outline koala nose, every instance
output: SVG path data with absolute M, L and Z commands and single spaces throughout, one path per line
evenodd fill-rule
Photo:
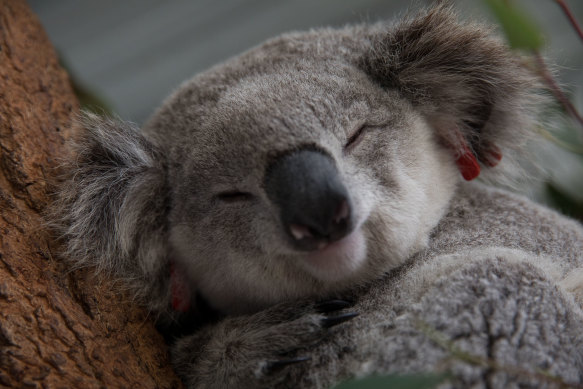
M 276 159 L 268 166 L 265 176 L 265 187 L 268 198 L 279 208 L 281 220 L 294 247 L 300 250 L 308 251 L 320 249 L 332 242 L 339 240 L 352 231 L 353 227 L 351 205 L 347 190 L 342 181 L 332 158 L 320 151 L 305 149 L 286 154 Z

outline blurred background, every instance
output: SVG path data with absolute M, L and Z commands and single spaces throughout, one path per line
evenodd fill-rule
M 167 95 L 184 80 L 279 33 L 323 26 L 341 26 L 347 23 L 396 19 L 410 8 L 431 2 L 419 0 L 219 0 L 27 0 L 41 20 L 75 82 L 79 93 L 89 99 L 91 104 L 102 104 L 123 118 L 142 124 Z M 557 78 L 578 110 L 583 112 L 583 44 L 555 0 L 513 0 L 517 7 L 534 21 L 546 37 L 543 53 L 556 68 Z M 555 206 L 569 214 L 583 218 L 583 159 L 580 153 L 582 128 L 567 118 L 557 132 L 558 140 L 545 152 L 544 164 L 549 172 L 545 179 L 522 190 L 538 200 Z M 496 22 L 496 18 L 484 0 L 458 0 L 456 4 L 465 17 Z M 565 0 L 575 17 L 583 24 L 583 0 Z

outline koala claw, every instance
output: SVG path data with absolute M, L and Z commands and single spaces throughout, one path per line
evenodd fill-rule
M 267 362 L 264 368 L 265 375 L 276 372 L 283 368 L 287 366 L 309 361 L 313 358 L 306 356 L 298 357 Z
M 335 299 L 333 300 L 328 300 L 317 303 L 315 307 L 316 311 L 320 313 L 327 313 L 344 309 L 353 305 L 351 302 L 345 300 Z
M 356 312 L 350 312 L 342 314 L 335 316 L 323 318 L 321 322 L 323 328 L 329 328 L 336 325 L 340 324 L 344 322 L 352 319 L 358 316 L 360 314 Z

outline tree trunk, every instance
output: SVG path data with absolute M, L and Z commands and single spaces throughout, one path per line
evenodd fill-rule
M 81 388 L 121 387 L 168 388 L 182 386 L 170 367 L 164 342 L 153 326 L 147 313 L 135 306 L 128 297 L 112 292 L 111 284 L 102 280 L 98 282 L 86 271 L 71 272 L 56 256 L 54 246 L 40 216 L 49 203 L 50 178 L 56 169 L 59 159 L 67 155 L 63 144 L 70 133 L 71 119 L 78 109 L 67 75 L 59 65 L 56 55 L 40 24 L 23 0 L 0 0 L 0 386 L 16 387 Z

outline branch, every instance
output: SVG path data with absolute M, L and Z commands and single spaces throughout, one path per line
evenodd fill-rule
M 535 51 L 533 55 L 537 65 L 539 74 L 548 86 L 551 91 L 555 97 L 569 114 L 578 121 L 582 128 L 583 126 L 583 118 L 577 110 L 569 100 L 556 81 L 548 69 L 539 51 Z
M 561 8 L 569 20 L 572 26 L 575 30 L 579 36 L 579 37 L 583 42 L 583 31 L 575 18 L 567 4 L 562 0 L 555 0 L 555 1 Z

